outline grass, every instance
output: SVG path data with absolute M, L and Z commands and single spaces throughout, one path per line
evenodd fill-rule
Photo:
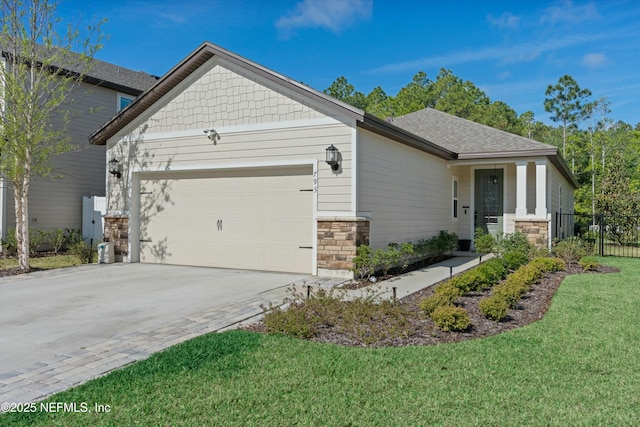
M 32 268 L 44 269 L 44 270 L 61 268 L 73 266 L 81 265 L 80 259 L 73 255 L 54 255 L 56 256 L 35 257 L 31 257 L 29 261 Z M 0 259 L 0 269 L 4 269 L 13 268 L 18 266 L 18 262 L 17 258 L 9 258 L 5 259 Z
M 621 273 L 573 275 L 564 280 L 545 319 L 520 329 L 484 339 L 427 347 L 381 348 L 348 348 L 299 340 L 282 336 L 270 336 L 241 331 L 205 335 L 173 347 L 146 360 L 52 397 L 48 401 L 110 405 L 110 413 L 55 413 L 7 414 L 0 417 L 0 424 L 33 426 L 140 425 L 525 425 L 636 425 L 640 416 L 640 372 L 636 366 L 640 356 L 640 280 L 640 260 L 600 257 L 601 262 L 621 268 Z

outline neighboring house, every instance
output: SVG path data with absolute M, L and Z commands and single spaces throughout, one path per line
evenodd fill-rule
M 51 158 L 55 169 L 49 178 L 45 179 L 32 175 L 29 194 L 29 219 L 31 228 L 49 230 L 58 228 L 80 230 L 82 223 L 82 196 L 105 196 L 105 148 L 88 144 L 87 138 L 99 126 L 131 102 L 144 91 L 156 82 L 158 78 L 145 73 L 130 70 L 94 59 L 92 69 L 80 84 L 74 89 L 72 97 L 73 101 L 69 106 L 72 113 L 72 119 L 67 128 L 71 141 L 77 150 Z M 8 229 L 15 228 L 14 194 L 11 184 L 0 176 L 0 236 L 6 238 Z M 6 54 L 3 50 L 2 58 L 3 62 Z
M 523 229 L 534 240 L 553 238 L 549 221 L 554 210 L 572 211 L 575 181 L 555 148 L 429 109 L 388 122 L 375 117 L 210 43 L 204 43 L 164 76 L 154 86 L 89 137 L 92 144 L 106 145 L 112 173 L 108 175 L 106 237 L 114 242 L 117 256 L 125 261 L 297 272 L 324 275 L 348 275 L 358 245 L 369 244 L 376 247 L 434 236 L 441 230 L 455 232 L 463 239 L 471 239 L 477 224 L 493 232 Z M 338 162 L 332 167 L 326 161 L 335 146 Z

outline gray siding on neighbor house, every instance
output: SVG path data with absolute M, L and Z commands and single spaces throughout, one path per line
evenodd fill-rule
M 72 119 L 68 126 L 71 142 L 75 147 L 73 151 L 53 158 L 54 170 L 48 179 L 32 177 L 29 195 L 29 209 L 30 227 L 48 230 L 58 228 L 80 229 L 82 216 L 82 196 L 105 196 L 105 147 L 88 145 L 88 136 L 117 112 L 117 91 L 86 84 L 82 84 L 73 91 Z M 6 229 L 15 227 L 15 212 L 12 186 L 8 185 L 7 191 L 6 218 Z
M 458 231 L 458 224 L 452 219 L 451 212 L 452 197 L 451 190 L 452 174 L 447 166 L 447 161 L 398 143 L 376 134 L 359 129 L 357 141 L 357 186 L 358 190 L 357 197 L 358 213 L 371 213 L 370 244 L 375 247 L 383 247 L 392 242 L 415 241 L 437 235 L 440 230 Z

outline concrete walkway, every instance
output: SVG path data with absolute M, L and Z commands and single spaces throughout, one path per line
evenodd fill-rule
M 160 324 L 142 319 L 126 328 L 119 322 L 123 332 L 99 337 L 84 344 L 78 343 L 64 351 L 51 352 L 41 348 L 28 356 L 24 350 L 24 365 L 17 362 L 18 357 L 4 354 L 0 360 L 0 402 L 25 403 L 42 399 L 47 396 L 81 384 L 121 367 L 146 358 L 154 353 L 203 334 L 231 329 L 258 319 L 262 313 L 260 305 L 269 303 L 280 304 L 287 295 L 287 289 L 294 285 L 302 293 L 305 285 L 328 288 L 341 284 L 345 280 L 312 276 L 286 275 L 269 277 L 269 273 L 190 268 L 185 278 L 185 267 L 163 266 L 147 266 L 139 264 L 118 264 L 111 266 L 84 266 L 79 268 L 37 273 L 9 278 L 0 279 L 0 301 L 3 310 L 0 314 L 0 341 L 2 353 L 10 346 L 12 332 L 16 338 L 20 328 L 11 332 L 2 316 L 7 316 L 7 286 L 21 286 L 21 290 L 29 292 L 28 285 L 43 282 L 54 289 L 56 283 L 83 282 L 98 277 L 114 279 L 114 274 L 124 274 L 134 283 L 139 279 L 154 284 L 147 292 L 159 292 L 165 285 L 174 290 L 159 299 L 163 309 L 182 304 L 176 295 L 190 292 L 206 305 L 182 315 L 178 312 L 162 316 L 166 319 Z M 479 258 L 475 253 L 459 252 L 452 259 L 370 286 L 376 293 L 376 298 L 392 298 L 394 286 L 397 298 L 401 298 L 478 265 Z M 202 292 L 211 288 L 189 288 L 183 283 L 201 280 L 198 274 L 205 274 L 209 281 L 222 282 L 237 289 L 230 298 L 227 291 L 224 298 L 202 298 Z M 364 288 L 348 292 L 348 298 L 354 298 L 368 292 Z M 123 299 L 119 306 L 125 306 L 120 315 L 125 315 L 132 309 L 131 304 Z M 259 276 L 253 274 L 267 275 L 261 289 L 255 283 Z M 78 300 L 89 298 L 76 291 L 68 297 Z M 144 309 L 158 305 L 158 300 L 150 293 L 149 300 L 156 301 Z M 79 319 L 71 317 L 75 328 L 83 326 Z M 31 323 L 37 330 L 40 320 L 31 319 Z M 176 274 L 182 278 L 172 286 L 166 284 L 176 280 Z M 149 277 L 149 272 L 156 270 L 157 277 Z M 248 291 L 240 291 L 243 282 Z M 24 305 L 13 310 L 25 310 Z M 280 281 L 276 287 L 273 280 Z
M 454 257 L 436 264 L 398 276 L 392 278 L 378 283 L 372 283 L 370 286 L 356 290 L 350 290 L 347 294 L 347 298 L 354 298 L 366 296 L 367 292 L 374 292 L 377 299 L 391 299 L 393 296 L 393 289 L 395 286 L 396 298 L 399 299 L 433 285 L 448 278 L 478 265 L 481 261 L 485 261 L 493 257 L 493 255 L 481 255 L 471 252 L 454 252 Z

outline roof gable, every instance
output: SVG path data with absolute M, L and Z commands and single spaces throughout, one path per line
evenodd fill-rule
M 456 157 L 454 153 L 431 142 L 368 114 L 361 110 L 260 65 L 206 41 L 172 69 L 135 101 L 90 136 L 90 143 L 98 145 L 105 145 L 107 140 L 116 135 L 141 115 L 212 58 L 216 56 L 230 63 L 247 70 L 285 89 L 306 97 L 316 104 L 321 105 L 346 117 L 354 119 L 357 126 L 362 126 L 402 143 L 446 159 L 452 159 Z

